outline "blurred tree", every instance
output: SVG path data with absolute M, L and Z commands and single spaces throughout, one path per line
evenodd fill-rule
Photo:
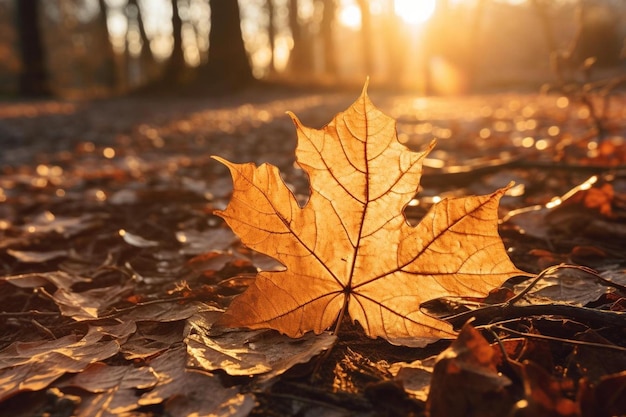
M 369 5 L 369 0 L 358 0 L 358 4 L 361 12 L 361 31 L 362 41 L 363 63 L 366 74 L 371 76 L 374 68 L 373 62 L 372 43 L 372 24 L 371 13 Z
M 110 88 L 115 89 L 118 85 L 118 80 L 115 59 L 115 55 L 112 44 L 110 40 L 107 22 L 107 5 L 105 0 L 98 0 L 100 11 L 97 18 L 98 19 L 97 24 L 98 35 L 100 38 L 100 44 L 104 45 L 103 54 L 103 61 L 101 73 L 98 78 L 106 85 Z
M 138 0 L 128 0 L 124 10 L 128 22 L 125 37 L 126 42 L 123 55 L 124 63 L 124 71 L 122 76 L 124 83 L 123 89 L 131 89 L 138 86 L 153 83 L 160 76 L 159 71 L 160 69 L 156 61 L 150 45 L 150 40 L 145 29 L 144 20 L 144 14 Z M 133 57 L 130 51 L 131 47 L 131 39 L 136 39 L 138 33 L 140 46 L 139 57 L 138 61 Z
M 481 58 L 478 52 L 483 49 L 480 46 L 480 36 L 484 19 L 483 19 L 487 1 L 485 0 L 478 0 L 475 8 L 469 35 L 468 47 L 467 49 L 468 53 L 466 67 L 467 65 L 467 76 L 470 90 L 476 88 L 476 82 L 479 60 Z
M 576 30 L 573 38 L 566 49 L 559 48 L 555 39 L 553 24 L 549 16 L 550 4 L 547 0 L 533 0 L 532 4 L 541 20 L 546 42 L 550 53 L 550 62 L 551 68 L 556 77 L 558 86 L 562 88 L 565 84 L 572 81 L 580 73 L 585 77 L 585 81 L 589 81 L 592 66 L 607 67 L 619 64 L 622 39 L 619 34 L 619 13 L 612 3 L 603 1 L 580 0 L 576 7 Z
M 231 88 L 249 84 L 253 79 L 251 67 L 244 44 L 240 23 L 240 11 L 238 1 L 228 0 L 209 0 L 211 15 L 211 23 L 209 35 L 209 41 L 208 62 L 202 70 L 203 78 L 214 85 L 226 88 Z
M 270 58 L 268 71 L 270 75 L 274 75 L 276 73 L 275 60 L 275 41 L 276 37 L 275 18 L 275 9 L 274 0 L 266 0 L 266 9 L 268 16 L 268 37 L 270 52 Z
M 41 30 L 39 22 L 39 16 L 41 9 L 41 5 L 39 0 L 20 0 L 16 2 L 17 4 L 17 25 L 19 36 L 19 45 L 22 61 L 19 78 L 19 90 L 20 94 L 30 96 L 42 96 L 51 94 L 45 53 L 42 42 Z
M 532 4 L 540 20 L 542 29 L 547 47 L 549 52 L 553 53 L 557 51 L 557 44 L 550 20 L 550 2 L 545 0 L 532 0 Z
M 288 67 L 289 72 L 294 75 L 311 74 L 313 58 L 309 40 L 307 34 L 308 27 L 300 21 L 299 14 L 299 0 L 289 0 L 288 7 L 288 19 L 293 45 L 289 56 Z
M 334 28 L 336 19 L 337 5 L 336 0 L 321 0 L 323 9 L 320 29 L 323 43 L 324 69 L 325 73 L 331 76 L 336 76 L 337 72 L 337 66 L 334 33 Z
M 387 69 L 387 82 L 390 88 L 400 88 L 403 80 L 407 53 L 404 49 L 404 37 L 402 33 L 402 26 L 398 24 L 398 17 L 395 13 L 395 8 L 394 0 L 387 0 L 385 9 L 383 13 L 383 30 L 385 38 L 385 46 Z
M 134 14 L 137 24 L 137 28 L 139 32 L 141 42 L 141 46 L 140 61 L 144 64 L 153 65 L 154 61 L 154 57 L 150 45 L 150 41 L 147 35 L 144 24 L 143 19 L 143 14 L 140 6 L 137 0 L 128 0 L 127 10 L 130 8 L 134 8 Z M 127 14 L 131 14 L 128 11 Z
M 578 31 L 572 47 L 572 59 L 580 65 L 588 58 L 592 57 L 596 59 L 596 65 L 600 67 L 607 67 L 618 65 L 620 60 L 620 54 L 622 43 L 618 28 L 620 20 L 617 10 L 613 8 L 612 4 L 608 2 L 582 0 L 577 11 Z
M 183 81 L 184 72 L 186 68 L 186 65 L 183 48 L 182 29 L 182 20 L 179 13 L 178 0 L 171 0 L 172 12 L 172 25 L 173 47 L 172 52 L 168 60 L 163 76 L 164 80 L 167 80 L 176 83 Z M 231 3 L 227 1 L 221 1 L 224 3 Z

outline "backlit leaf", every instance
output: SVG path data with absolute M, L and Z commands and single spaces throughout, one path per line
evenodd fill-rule
M 369 337 L 383 337 L 393 343 L 421 346 L 440 338 L 455 336 L 451 326 L 420 312 L 420 303 L 434 298 L 453 295 L 482 296 L 511 277 L 522 273 L 510 262 L 498 233 L 498 203 L 506 188 L 489 195 L 445 199 L 435 205 L 415 228 L 406 221 L 403 210 L 418 190 L 423 160 L 428 152 L 412 152 L 397 141 L 395 121 L 374 107 L 364 89 L 363 94 L 347 111 L 340 113 L 322 130 L 306 128 L 292 115 L 298 133 L 297 162 L 309 176 L 311 192 L 308 202 L 302 208 L 284 183 L 277 168 L 271 165 L 237 164 L 215 157 L 230 169 L 234 185 L 232 198 L 225 210 L 217 212 L 240 237 L 244 244 L 281 262 L 287 270 L 278 272 L 261 272 L 247 291 L 235 299 L 221 321 L 225 326 L 275 329 L 292 337 L 298 337 L 309 331 L 319 334 L 328 328 L 347 312 L 353 320 L 359 322 Z

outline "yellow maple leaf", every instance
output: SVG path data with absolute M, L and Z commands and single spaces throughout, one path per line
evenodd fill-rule
M 506 189 L 499 190 L 490 195 L 445 199 L 434 205 L 417 226 L 409 225 L 402 211 L 417 191 L 422 171 L 422 162 L 427 152 L 413 152 L 397 141 L 395 121 L 374 107 L 366 93 L 367 83 L 357 101 L 320 130 L 305 127 L 292 115 L 298 133 L 297 162 L 308 175 L 311 189 L 309 201 L 302 208 L 281 179 L 278 168 L 272 165 L 238 164 L 214 157 L 230 169 L 234 187 L 231 200 L 225 210 L 217 212 L 248 247 L 278 259 L 287 269 L 279 272 L 262 271 L 246 291 L 235 299 L 220 320 L 220 324 L 231 327 L 271 328 L 296 338 L 311 330 L 319 334 L 341 320 L 346 310 L 353 321 L 358 321 L 370 338 L 382 337 L 395 344 L 422 346 L 437 339 L 453 337 L 455 333 L 449 324 L 420 312 L 420 303 L 442 296 L 482 296 L 512 276 L 522 273 L 510 261 L 497 230 L 497 210 L 499 201 Z

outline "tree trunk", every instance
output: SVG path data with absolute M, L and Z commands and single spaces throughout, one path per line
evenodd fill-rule
M 23 95 L 32 96 L 43 96 L 50 95 L 51 91 L 49 81 L 49 74 L 47 70 L 45 52 L 42 41 L 41 31 L 39 23 L 40 4 L 40 0 L 20 0 L 16 2 L 17 10 L 17 26 L 20 43 L 20 49 L 22 61 L 22 65 L 19 77 L 19 93 Z
M 172 25 L 173 47 L 172 53 L 168 60 L 163 76 L 164 80 L 170 81 L 176 83 L 182 81 L 182 77 L 186 66 L 184 55 L 182 37 L 182 20 L 179 13 L 178 4 L 178 0 L 171 0 L 172 12 Z
M 385 37 L 387 68 L 387 82 L 389 87 L 393 89 L 397 89 L 401 87 L 404 76 L 404 71 L 406 55 L 403 44 L 402 33 L 402 27 L 398 22 L 398 18 L 395 13 L 393 0 L 386 1 L 386 10 L 384 10 L 384 17 L 383 32 Z
M 268 15 L 268 38 L 270 46 L 270 51 L 269 74 L 273 76 L 276 72 L 275 61 L 275 40 L 276 36 L 275 23 L 275 9 L 274 0 L 266 0 L 266 7 Z
M 373 47 L 372 38 L 372 33 L 371 14 L 369 4 L 369 0 L 358 0 L 358 4 L 361 12 L 361 33 L 363 57 L 363 63 L 366 75 L 371 77 L 374 67 L 373 62 L 373 55 L 372 51 Z
M 109 88 L 116 89 L 118 86 L 118 76 L 115 61 L 115 55 L 112 44 L 110 40 L 107 21 L 107 6 L 105 0 L 97 0 L 100 7 L 100 14 L 98 15 L 100 36 L 102 37 L 101 42 L 104 48 L 103 52 L 104 56 L 103 58 L 104 62 L 102 66 L 102 80 Z
M 147 35 L 143 21 L 143 15 L 140 7 L 137 0 L 128 0 L 128 6 L 134 6 L 136 9 L 136 16 L 138 28 L 142 45 L 141 54 L 140 58 L 142 63 L 148 63 L 153 64 L 154 58 L 150 45 L 150 41 Z M 182 47 L 182 38 L 179 43 Z M 98 0 L 103 1 L 105 0 Z
M 483 18 L 486 4 L 486 0 L 478 0 L 475 10 L 472 23 L 469 42 L 469 46 L 465 49 L 469 51 L 466 61 L 469 87 L 472 91 L 476 89 L 476 85 L 479 63 L 481 58 L 478 52 L 484 49 L 480 47 L 480 39 L 481 29 L 483 22 Z
M 322 0 L 323 9 L 321 25 L 321 33 L 323 41 L 324 52 L 324 68 L 326 74 L 334 76 L 337 74 L 337 64 L 335 51 L 334 32 L 335 19 L 337 7 L 336 0 Z
M 289 0 L 288 7 L 288 20 L 293 42 L 293 46 L 289 58 L 288 67 L 290 72 L 295 75 L 310 74 L 312 69 L 311 52 L 302 26 L 298 16 L 298 0 Z
M 240 24 L 240 13 L 238 1 L 234 0 L 210 0 L 211 24 L 209 35 L 209 43 L 208 60 L 205 75 L 212 84 L 227 88 L 236 87 L 250 83 L 253 79 L 252 71 L 244 45 Z

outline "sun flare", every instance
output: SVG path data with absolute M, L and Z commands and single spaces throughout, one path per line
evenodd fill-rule
M 360 29 L 361 25 L 361 11 L 359 7 L 355 4 L 351 4 L 343 7 L 339 15 L 339 19 L 342 24 L 347 27 L 356 30 Z
M 395 14 L 408 24 L 416 25 L 427 21 L 434 13 L 436 6 L 436 0 L 394 0 L 394 8 Z

